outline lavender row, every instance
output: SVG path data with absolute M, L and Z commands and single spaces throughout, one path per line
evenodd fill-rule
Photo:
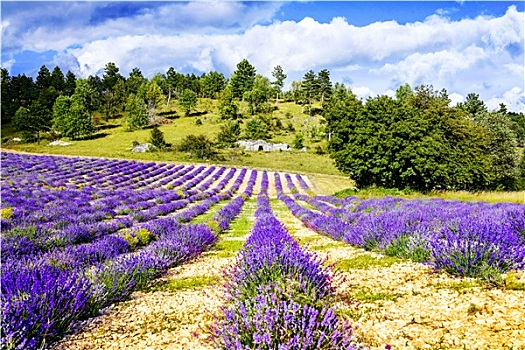
M 363 201 L 355 199 L 348 201 L 342 209 L 329 206 L 315 198 L 306 200 L 322 212 L 315 212 L 299 205 L 291 197 L 281 194 L 280 198 L 296 216 L 302 220 L 305 225 L 319 232 L 369 250 L 379 250 L 391 255 L 426 263 L 455 275 L 485 278 L 492 278 L 498 274 L 512 270 L 525 268 L 525 206 L 516 204 L 507 204 L 469 203 L 437 199 L 423 200 L 406 200 L 388 197 Z
M 215 243 L 216 238 L 209 229 L 202 225 L 182 226 L 173 219 L 166 219 L 149 226 L 149 230 L 156 238 L 155 242 L 133 254 L 120 254 L 88 269 L 81 267 L 75 267 L 73 259 L 70 268 L 64 268 L 62 259 L 58 264 L 37 264 L 29 266 L 2 265 L 1 301 L 3 313 L 3 321 L 1 343 L 1 348 L 26 349 L 38 349 L 44 344 L 59 339 L 70 327 L 73 322 L 96 314 L 99 309 L 119 300 L 125 299 L 135 287 L 142 286 L 152 279 L 158 276 L 170 266 L 174 266 L 194 257 Z
M 335 298 L 334 275 L 330 268 L 323 268 L 323 262 L 312 254 L 304 251 L 275 217 L 270 208 L 267 193 L 267 176 L 263 174 L 262 189 L 258 199 L 258 208 L 255 214 L 256 220 L 250 235 L 240 253 L 236 265 L 226 272 L 227 281 L 225 289 L 226 303 L 222 310 L 222 314 L 211 328 L 213 334 L 212 341 L 217 349 L 351 349 L 350 340 L 351 328 L 338 318 L 331 306 Z
M 148 200 L 159 194 L 158 190 L 153 192 L 141 191 L 137 197 L 147 199 L 132 205 L 127 205 L 116 208 L 116 212 L 99 210 L 89 216 L 90 220 L 86 220 L 88 213 L 77 216 L 74 210 L 64 216 L 71 206 L 53 206 L 57 208 L 63 208 L 62 212 L 57 212 L 50 216 L 48 212 L 37 212 L 37 216 L 43 220 L 32 235 L 32 240 L 23 235 L 32 228 L 22 230 L 22 235 L 9 235 L 3 240 L 4 252 L 8 252 L 1 257 L 9 256 L 32 255 L 38 252 L 79 243 L 86 243 L 123 228 L 132 226 L 137 220 L 141 222 L 150 220 L 161 215 L 165 215 L 182 208 L 195 201 L 200 200 L 219 192 L 227 183 L 235 172 L 231 170 L 226 177 L 219 183 L 217 187 L 206 192 L 201 193 L 193 192 L 195 194 L 183 199 L 179 199 L 178 193 L 167 191 L 154 202 Z M 179 215 L 180 220 L 186 220 L 202 212 L 212 204 L 208 203 L 195 208 L 189 213 Z M 13 223 L 8 220 L 4 220 L 3 230 L 11 224 L 16 225 L 17 219 L 32 223 L 27 217 L 18 217 L 14 214 Z M 88 205 L 79 205 L 78 196 L 74 203 L 70 200 L 76 195 L 74 191 L 68 198 L 75 208 L 92 209 Z M 55 233 L 48 229 L 57 228 L 56 224 L 52 221 L 55 217 L 58 220 L 63 229 Z M 104 222 L 97 222 L 112 217 L 116 214 L 129 214 L 128 217 L 120 217 Z M 46 214 L 51 221 L 51 227 L 47 225 Z M 80 198 L 84 198 L 84 204 L 89 200 L 89 195 Z M 219 196 L 215 202 L 229 197 Z M 57 191 L 64 194 L 71 192 Z M 207 182 L 206 186 L 211 185 L 212 182 Z M 202 184 L 201 189 L 207 188 Z M 242 182 L 242 176 L 238 177 Z M 192 191 L 186 191 L 187 195 Z

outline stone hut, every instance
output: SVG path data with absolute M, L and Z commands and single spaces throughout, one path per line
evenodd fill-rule
M 257 141 L 249 140 L 241 140 L 237 142 L 240 147 L 244 147 L 248 151 L 289 151 L 290 147 L 286 144 L 280 143 L 270 143 L 263 140 L 255 140 Z

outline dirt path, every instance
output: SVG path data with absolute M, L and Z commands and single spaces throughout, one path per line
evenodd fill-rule
M 316 233 L 304 227 L 301 222 L 292 215 L 281 202 L 273 201 L 272 206 L 277 216 L 300 242 L 305 242 L 309 249 L 328 259 L 328 263 L 340 263 L 339 267 L 346 281 L 341 284 L 338 290 L 341 295 L 348 294 L 356 301 L 353 305 L 339 305 L 342 312 L 351 320 L 355 327 L 355 335 L 358 341 L 378 350 L 389 344 L 395 349 L 525 349 L 525 291 L 509 290 L 494 288 L 487 289 L 482 287 L 478 280 L 454 278 L 444 273 L 435 273 L 428 267 L 422 264 L 385 257 L 379 254 L 355 248 Z
M 253 223 L 253 215 L 256 205 L 255 200 L 245 204 L 239 218 L 232 223 L 232 229 L 222 234 L 216 248 L 183 265 L 170 269 L 167 274 L 153 283 L 150 290 L 134 292 L 128 301 L 118 303 L 103 311 L 102 315 L 83 322 L 76 330 L 74 334 L 66 337 L 52 347 L 53 350 L 124 349 L 142 350 L 161 349 L 171 350 L 176 349 L 214 349 L 201 340 L 207 336 L 204 328 L 213 321 L 213 314 L 217 314 L 223 302 L 221 285 L 223 270 L 234 263 L 236 253 L 243 244 L 249 232 L 249 228 Z M 235 228 L 236 221 L 239 228 Z

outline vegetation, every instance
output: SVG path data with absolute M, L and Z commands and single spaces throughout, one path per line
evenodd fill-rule
M 200 75 L 177 73 L 173 67 L 148 79 L 143 76 L 139 68 L 135 68 L 125 78 L 113 62 L 106 63 L 102 77 L 90 76 L 86 79 L 77 79 L 71 71 L 63 74 L 58 66 L 51 70 L 42 65 L 35 80 L 24 75 L 10 76 L 6 69 L 2 69 L 2 123 L 3 143 L 5 147 L 29 151 L 158 160 L 216 159 L 227 164 L 253 166 L 294 171 L 334 174 L 341 172 L 354 180 L 358 188 L 372 186 L 397 189 L 409 189 L 424 192 L 448 190 L 515 190 L 525 188 L 525 157 L 523 153 L 525 138 L 525 114 L 509 112 L 502 103 L 498 110 L 489 111 L 477 94 L 469 94 L 464 102 L 452 107 L 446 91 L 435 91 L 432 86 L 419 86 L 413 89 L 407 84 L 400 86 L 395 97 L 379 96 L 362 101 L 341 83 L 332 84 L 329 70 L 307 71 L 302 80 L 292 82 L 289 91 L 283 91 L 287 76 L 281 66 L 274 66 L 271 79 L 258 74 L 256 69 L 247 59 L 243 59 L 229 78 L 216 71 Z M 182 151 L 179 146 L 169 154 L 130 154 L 125 151 L 133 141 L 145 140 L 144 128 L 152 123 L 166 134 L 162 149 L 166 150 L 169 141 L 179 145 L 189 135 L 204 134 L 209 142 L 206 152 Z M 295 151 L 270 154 L 243 152 L 235 148 L 239 138 L 259 139 L 288 144 L 296 149 L 306 148 L 310 151 L 298 157 Z M 76 144 L 57 150 L 40 145 L 4 143 L 15 135 L 27 142 L 64 137 L 77 140 Z M 97 138 L 97 148 L 87 141 Z M 132 132 L 121 136 L 123 130 Z
M 519 179 L 518 154 L 515 135 L 511 129 L 511 120 L 501 112 L 478 111 L 474 116 L 469 115 L 469 100 L 464 106 L 452 107 L 445 91 L 437 92 L 430 86 L 419 86 L 412 92 L 408 86 L 398 89 L 396 98 L 385 96 L 370 98 L 364 103 L 348 90 L 341 85 L 331 99 L 324 103 L 323 112 L 332 135 L 329 150 L 339 169 L 354 179 L 358 187 L 377 186 L 402 189 L 406 187 L 424 192 L 440 189 L 472 190 L 491 189 L 501 189 L 514 190 L 518 188 Z

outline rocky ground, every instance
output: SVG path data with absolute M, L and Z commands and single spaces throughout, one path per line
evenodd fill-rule
M 341 298 L 338 309 L 354 325 L 354 339 L 372 349 L 384 349 L 388 345 L 395 349 L 525 349 L 525 291 L 489 287 L 476 280 L 454 278 L 444 273 L 436 273 L 422 264 L 387 257 L 348 246 L 307 229 L 278 200 L 272 200 L 272 206 L 277 216 L 301 243 L 327 260 L 327 264 L 335 264 L 344 281 L 339 284 L 338 293 Z M 236 250 L 240 248 L 250 229 L 246 225 L 230 231 L 222 236 L 217 248 L 184 265 L 171 269 L 166 276 L 154 283 L 149 289 L 133 293 L 131 299 L 108 308 L 98 317 L 88 320 L 77 326 L 72 334 L 53 346 L 53 350 L 78 349 L 213 349 L 202 340 L 207 337 L 206 326 L 212 322 L 222 303 L 222 271 L 234 263 Z M 256 201 L 250 201 L 242 211 L 240 221 L 252 220 Z M 518 280 L 525 280 L 525 273 L 515 275 Z M 273 184 L 273 172 L 269 178 Z

